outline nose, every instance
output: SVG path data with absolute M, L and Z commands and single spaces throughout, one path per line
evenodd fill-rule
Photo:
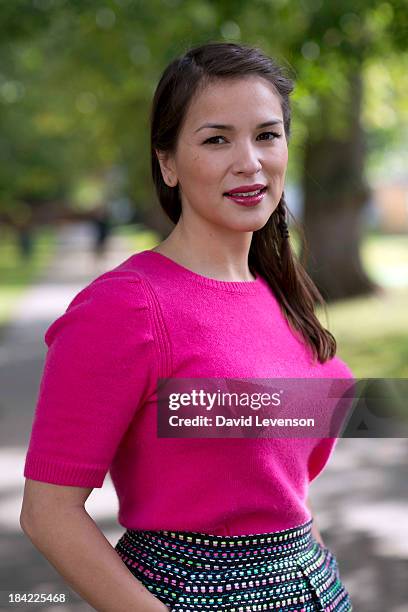
M 262 168 L 262 164 L 259 158 L 259 150 L 251 143 L 245 142 L 238 146 L 235 151 L 235 160 L 233 166 L 233 171 L 238 174 L 242 174 L 252 175 L 258 173 Z

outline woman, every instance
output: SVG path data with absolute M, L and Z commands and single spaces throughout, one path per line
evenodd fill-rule
M 336 438 L 298 439 L 158 436 L 157 379 L 278 378 L 351 378 L 351 371 L 335 356 L 336 340 L 321 326 L 312 309 L 319 293 L 291 251 L 284 194 L 290 126 L 289 94 L 294 86 L 277 65 L 258 49 L 231 43 L 209 43 L 193 49 L 167 66 L 155 92 L 151 120 L 152 173 L 160 203 L 176 227 L 155 249 L 140 252 L 94 280 L 75 297 L 64 314 L 51 325 L 44 337 L 49 347 L 25 467 L 26 487 L 20 524 L 31 540 L 81 596 L 98 610 L 183 611 L 327 610 L 344 611 L 352 609 L 333 554 L 323 543 L 312 518 L 307 496 L 309 483 L 322 471 L 333 449 Z M 93 487 L 101 487 L 108 469 L 119 498 L 119 523 L 127 529 L 113 550 L 83 507 Z

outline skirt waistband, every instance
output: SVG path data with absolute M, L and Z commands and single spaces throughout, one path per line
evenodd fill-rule
M 269 533 L 221 536 L 198 532 L 161 530 L 149 531 L 126 530 L 126 540 L 140 545 L 142 541 L 146 543 L 153 549 L 167 550 L 171 553 L 176 554 L 182 552 L 197 558 L 214 562 L 216 560 L 225 564 L 236 561 L 245 556 L 254 555 L 258 558 L 266 557 L 278 559 L 300 553 L 310 549 L 312 537 L 311 533 L 313 517 L 306 523 L 284 530 Z

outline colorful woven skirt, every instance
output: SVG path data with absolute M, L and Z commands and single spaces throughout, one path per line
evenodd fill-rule
M 314 612 L 318 611 L 347 612 L 352 610 L 350 598 L 341 580 L 335 555 L 315 539 L 311 532 L 313 519 L 307 523 L 278 532 L 238 536 L 220 536 L 196 532 L 176 531 L 145 531 L 127 530 L 116 544 L 115 549 L 132 574 L 143 583 L 145 587 L 173 612 L 255 612 L 267 610 Z

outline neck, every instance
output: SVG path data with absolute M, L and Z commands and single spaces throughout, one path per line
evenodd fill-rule
M 237 232 L 229 239 L 215 239 L 214 233 L 207 233 L 203 232 L 197 236 L 185 230 L 179 222 L 169 236 L 153 250 L 157 251 L 169 257 L 178 263 L 199 274 L 226 281 L 250 281 L 255 279 L 249 269 L 248 262 L 248 256 L 250 244 L 252 237 L 252 232 Z

